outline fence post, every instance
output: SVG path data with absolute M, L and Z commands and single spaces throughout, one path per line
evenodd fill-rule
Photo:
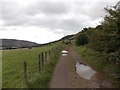
M 27 81 L 27 62 L 24 62 L 24 78 L 26 84 Z
M 55 53 L 55 49 L 53 47 L 53 55 Z
M 52 51 L 52 55 L 53 55 L 54 49 L 52 47 L 51 53 Z
M 57 49 L 58 49 L 56 46 L 56 51 L 57 53 Z
M 49 57 L 50 55 L 50 49 L 49 51 Z
M 39 53 L 38 62 L 38 69 L 40 73 L 41 62 L 40 64 L 40 55 Z
M 41 55 L 42 59 L 42 70 L 44 66 L 44 53 L 42 51 Z
M 47 50 L 45 53 L 45 59 L 47 62 Z

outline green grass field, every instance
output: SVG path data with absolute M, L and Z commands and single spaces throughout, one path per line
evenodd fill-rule
M 24 80 L 23 75 L 24 75 L 23 72 L 23 62 L 26 61 L 27 61 L 28 77 L 29 80 L 31 80 L 38 71 L 38 54 L 40 54 L 40 52 L 47 51 L 52 48 L 57 46 L 61 44 L 59 43 L 54 43 L 56 44 L 52 44 L 52 46 L 48 46 L 38 47 L 30 49 L 22 49 L 10 50 L 6 50 L 2 51 L 2 81 L 3 79 L 2 86 L 4 88 L 19 88 L 24 87 L 23 80 Z

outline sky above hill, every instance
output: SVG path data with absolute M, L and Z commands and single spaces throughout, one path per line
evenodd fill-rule
M 106 7 L 116 5 L 119 0 L 0 0 L 0 38 L 14 39 L 27 40 L 39 43 L 44 43 L 60 39 L 61 38 L 66 35 L 73 34 L 78 32 L 82 30 L 82 28 L 89 27 L 94 27 L 100 24 L 103 20 L 103 18 L 106 14 L 104 7 Z

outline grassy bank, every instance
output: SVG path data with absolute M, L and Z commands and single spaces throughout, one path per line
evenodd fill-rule
M 115 87 L 118 87 L 119 82 L 118 84 L 116 77 L 117 77 L 115 74 L 116 70 L 118 70 L 118 66 L 117 68 L 116 64 L 111 63 L 107 62 L 105 62 L 105 60 L 104 56 L 100 53 L 93 50 L 84 46 L 77 47 L 76 45 L 75 49 L 78 53 L 80 57 L 90 64 L 91 66 L 95 67 L 98 71 L 103 73 L 105 77 L 105 79 L 112 83 Z
M 27 63 L 28 76 L 28 80 L 32 80 L 35 75 L 38 71 L 38 54 L 40 54 L 42 52 L 47 51 L 52 48 L 57 46 L 61 44 L 60 43 L 56 43 L 54 44 L 41 47 L 38 47 L 30 49 L 26 49 L 10 50 L 6 50 L 2 51 L 2 80 L 3 88 L 18 88 L 25 87 L 23 81 L 24 80 L 23 75 L 23 62 L 26 61 Z M 51 57 L 52 60 L 53 58 L 53 62 L 50 63 L 46 66 L 45 67 L 45 71 L 41 73 L 43 74 L 44 73 L 43 79 L 45 76 L 46 71 L 48 68 L 47 69 L 48 65 L 51 70 L 53 69 L 50 68 L 50 64 L 51 65 L 54 63 L 55 64 L 56 57 L 59 57 L 57 56 L 55 57 Z M 50 61 L 52 61 L 51 59 Z M 51 75 L 50 73 L 49 75 Z

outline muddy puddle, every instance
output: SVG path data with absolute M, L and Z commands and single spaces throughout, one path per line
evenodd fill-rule
M 95 76 L 96 71 L 95 71 L 87 65 L 81 64 L 77 62 L 75 66 L 76 70 L 76 73 L 81 77 L 85 79 L 91 80 L 89 79 L 91 79 L 94 74 Z
M 77 62 L 75 65 L 75 68 L 76 72 L 79 76 L 83 78 L 91 81 L 91 85 L 96 88 L 111 88 L 111 84 L 104 80 L 104 78 L 102 74 L 94 70 L 89 66 L 85 64 Z
M 67 54 L 62 54 L 62 56 L 67 56 Z
M 62 56 L 67 56 L 68 52 L 69 51 L 63 50 L 62 52 Z

